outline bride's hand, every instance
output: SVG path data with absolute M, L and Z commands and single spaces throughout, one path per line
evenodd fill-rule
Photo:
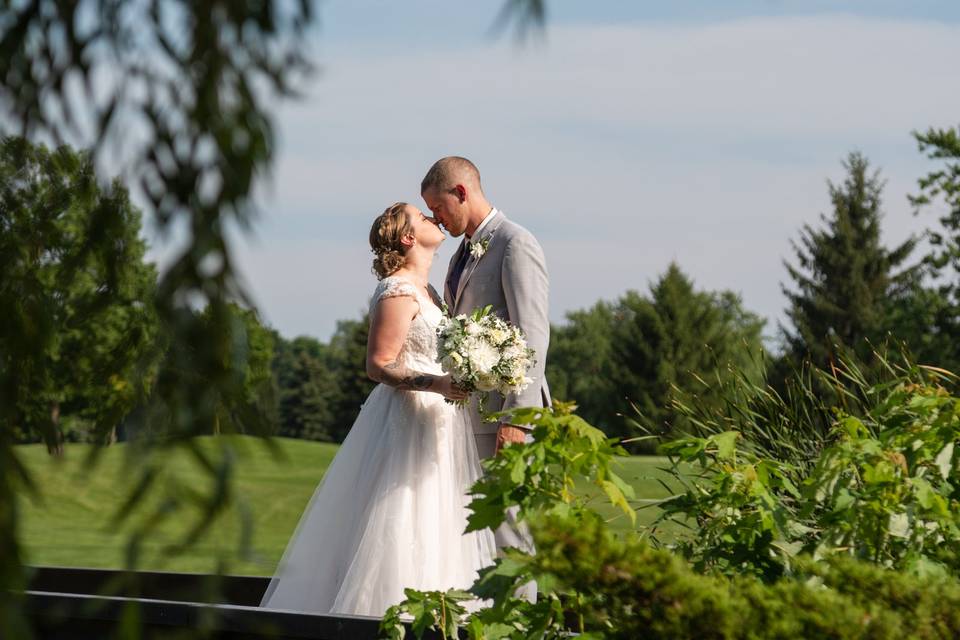
M 470 396 L 468 392 L 454 382 L 451 376 L 448 374 L 438 378 L 434 390 L 441 394 L 447 399 L 456 401 L 465 399 Z

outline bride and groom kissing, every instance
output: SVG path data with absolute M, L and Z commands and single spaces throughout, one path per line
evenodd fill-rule
M 421 183 L 421 196 L 433 217 L 406 203 L 395 203 L 374 220 L 369 239 L 379 283 L 371 300 L 366 368 L 368 376 L 378 383 L 367 399 L 300 520 L 260 606 L 304 612 L 382 616 L 387 608 L 404 600 L 404 589 L 433 590 L 471 587 L 480 569 L 491 564 L 500 548 L 515 547 L 534 552 L 529 533 L 510 516 L 497 531 L 483 530 L 466 534 L 468 490 L 482 475 L 481 459 L 494 456 L 503 445 L 524 442 L 528 435 L 524 426 L 483 422 L 476 399 L 469 396 L 437 362 L 437 329 L 444 316 L 443 306 L 454 316 L 490 305 L 494 313 L 521 329 L 537 360 L 527 374 L 532 381 L 522 392 L 491 396 L 485 404 L 490 411 L 551 404 L 543 369 L 549 340 L 548 277 L 542 249 L 532 234 L 491 205 L 484 196 L 477 167 L 464 157 L 445 157 L 431 167 Z M 465 236 L 450 262 L 442 298 L 427 280 L 432 261 L 445 236 L 441 227 L 454 237 Z M 537 588 L 531 582 L 520 595 L 535 601 Z

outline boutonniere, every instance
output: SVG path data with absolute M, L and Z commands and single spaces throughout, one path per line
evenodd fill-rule
M 478 260 L 486 253 L 490 243 L 490 238 L 488 237 L 471 243 L 469 250 L 472 257 Z

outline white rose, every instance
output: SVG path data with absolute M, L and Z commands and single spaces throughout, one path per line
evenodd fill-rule
M 466 326 L 465 331 L 469 335 L 474 336 L 479 335 L 482 331 L 481 327 L 476 323 L 471 323 Z

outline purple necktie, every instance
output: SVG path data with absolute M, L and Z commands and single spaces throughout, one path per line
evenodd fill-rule
M 448 281 L 452 300 L 456 299 L 459 283 L 468 258 L 470 254 L 469 249 L 470 242 L 465 240 L 462 249 L 461 254 L 452 269 Z

